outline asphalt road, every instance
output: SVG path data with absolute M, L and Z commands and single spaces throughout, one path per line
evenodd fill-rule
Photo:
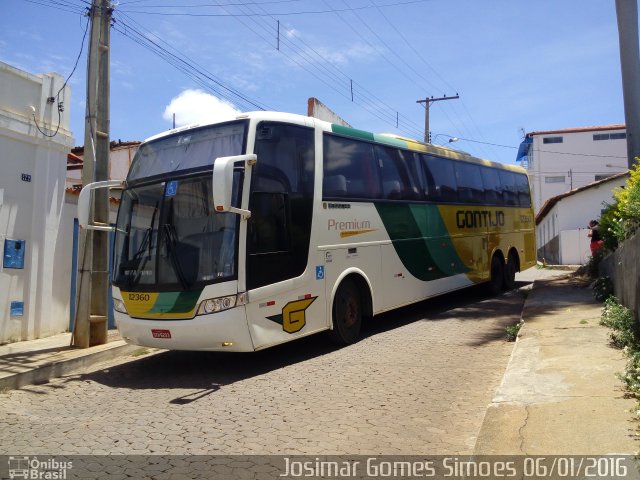
M 127 357 L 99 366 L 86 373 L 59 378 L 46 384 L 0 393 L 0 454 L 12 455 L 113 454 L 351 454 L 471 454 L 487 408 L 502 378 L 514 344 L 506 342 L 505 327 L 519 322 L 524 296 L 515 291 L 491 299 L 476 287 L 376 317 L 364 330 L 364 339 L 350 347 L 335 348 L 323 334 L 253 354 L 156 352 L 137 357 Z

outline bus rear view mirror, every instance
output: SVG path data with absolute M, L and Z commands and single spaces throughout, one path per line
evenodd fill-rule
M 234 169 L 236 162 L 243 162 L 245 169 L 258 163 L 256 154 L 243 155 L 223 157 L 218 157 L 214 163 L 212 184 L 213 190 L 213 201 L 215 211 L 220 213 L 229 212 L 239 214 L 243 216 L 247 220 L 251 215 L 251 211 L 238 208 L 231 205 L 232 201 L 233 179 Z
M 90 183 L 83 187 L 80 193 L 78 201 L 78 209 L 77 213 L 78 217 L 78 222 L 81 227 L 87 230 L 112 231 L 115 228 L 107 224 L 97 223 L 89 224 L 90 210 L 92 198 L 91 192 L 97 189 L 106 188 L 121 187 L 124 181 L 120 180 L 109 180 Z

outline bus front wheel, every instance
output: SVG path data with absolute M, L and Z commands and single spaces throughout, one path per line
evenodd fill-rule
M 362 322 L 363 312 L 363 306 L 360 292 L 356 284 L 353 280 L 346 278 L 339 286 L 334 298 L 332 313 L 333 330 L 331 331 L 334 341 L 341 344 L 349 344 L 353 343 L 358 339 Z
M 488 289 L 490 294 L 495 295 L 499 294 L 501 292 L 504 282 L 504 263 L 497 255 L 492 258 L 490 274 L 490 280 L 488 284 Z

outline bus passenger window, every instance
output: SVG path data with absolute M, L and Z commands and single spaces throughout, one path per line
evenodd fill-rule
M 502 193 L 500 185 L 500 181 L 498 171 L 495 169 L 485 167 L 481 167 L 481 175 L 485 191 L 485 195 L 486 203 L 492 205 L 499 205 L 502 201 Z
M 458 188 L 459 201 L 466 203 L 484 203 L 484 188 L 481 177 L 480 166 L 464 162 L 457 162 L 455 166 Z
M 404 152 L 392 147 L 385 147 L 377 145 L 375 151 L 381 172 L 383 192 L 382 198 L 397 200 L 415 200 L 420 198 L 418 190 L 412 183 L 409 175 L 405 156 L 412 155 L 408 152 Z
M 515 174 L 516 182 L 516 187 L 518 195 L 518 202 L 519 206 L 524 207 L 531 207 L 530 189 L 527 175 L 521 174 Z
M 323 167 L 325 179 L 323 197 L 332 198 L 367 199 L 380 198 L 380 181 L 372 145 L 362 141 L 325 134 L 324 139 L 324 163 Z M 332 192 L 329 187 L 342 187 L 336 184 L 340 179 L 329 180 L 333 177 L 343 177 L 346 181 L 346 192 L 342 193 L 341 188 L 334 188 Z
M 422 156 L 425 165 L 428 182 L 429 182 L 427 199 L 436 202 L 458 202 L 456 175 L 455 177 L 454 165 L 452 161 L 444 158 L 427 155 Z
M 503 204 L 509 206 L 514 206 L 518 205 L 518 198 L 517 194 L 515 174 L 511 172 L 505 171 L 500 171 L 499 176 L 502 187 L 503 197 Z

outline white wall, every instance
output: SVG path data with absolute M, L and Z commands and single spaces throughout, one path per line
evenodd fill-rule
M 534 134 L 528 172 L 532 189 L 535 212 L 538 212 L 546 200 L 555 196 L 586 185 L 595 181 L 595 175 L 616 174 L 627 170 L 626 145 L 626 139 L 604 140 L 593 141 L 593 135 L 612 133 L 624 133 L 625 129 L 613 129 L 609 130 L 595 130 L 575 132 L 563 131 Z M 546 183 L 546 177 L 565 176 L 563 183 Z M 562 143 L 545 144 L 543 139 L 550 137 L 563 137 Z
M 69 128 L 70 89 L 68 85 L 57 97 L 58 92 L 64 83 L 64 78 L 56 74 L 32 75 L 0 62 L 0 187 L 3 191 L 3 201 L 0 207 L 0 249 L 4 250 L 5 239 L 26 240 L 24 269 L 11 269 L 0 266 L 0 343 L 44 337 L 67 329 L 69 318 L 69 292 L 72 243 L 66 239 L 72 236 L 62 228 L 67 153 L 74 143 Z M 11 301 L 24 301 L 24 315 L 10 316 Z M 35 121 L 46 134 L 53 135 L 59 123 L 58 132 L 50 139 L 38 131 Z M 64 111 L 58 116 L 58 104 L 64 101 Z M 21 180 L 23 174 L 32 176 L 30 182 Z M 48 97 L 54 97 L 54 102 L 47 102 Z
M 587 235 L 589 230 L 585 228 L 586 229 L 565 230 L 560 233 L 560 239 L 559 243 L 560 247 L 560 263 L 564 265 L 582 265 L 588 262 L 590 255 L 591 257 L 590 244 L 590 240 Z
M 599 218 L 606 204 L 613 204 L 613 190 L 626 184 L 627 177 L 621 177 L 596 185 L 560 199 L 547 213 L 540 221 L 536 228 L 537 238 L 537 244 L 539 249 L 550 243 L 554 238 L 559 237 L 558 253 L 561 264 L 570 265 L 585 264 L 590 254 L 588 231 L 588 224 L 590 220 Z

